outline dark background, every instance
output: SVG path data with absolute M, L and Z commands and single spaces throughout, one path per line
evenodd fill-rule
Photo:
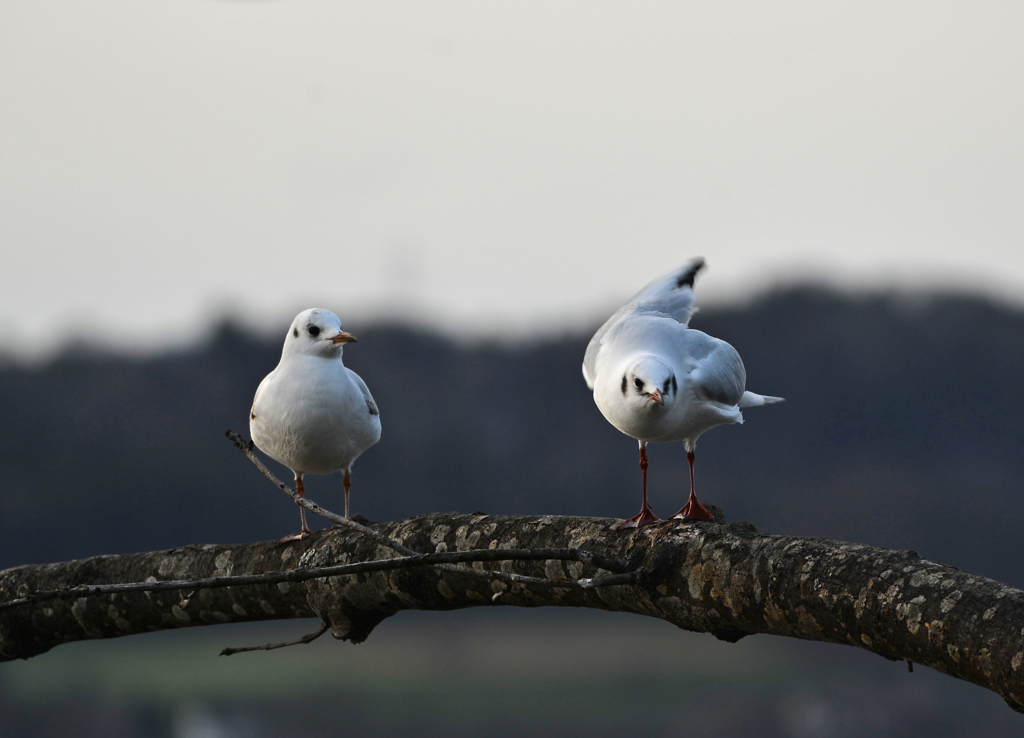
M 722 506 L 729 520 L 749 519 L 763 532 L 837 538 L 902 549 L 1021 587 L 1024 455 L 1018 425 L 1024 412 L 1024 312 L 968 296 L 928 295 L 841 296 L 812 287 L 773 293 L 744 308 L 703 310 L 691 325 L 733 343 L 746 363 L 749 390 L 787 398 L 783 405 L 745 410 L 745 425 L 716 428 L 702 438 L 697 449 L 697 485 L 702 500 Z M 76 345 L 47 365 L 26 367 L 7 360 L 0 371 L 0 567 L 201 543 L 277 538 L 298 528 L 298 511 L 223 438 L 227 427 L 248 435 L 247 416 L 255 388 L 278 361 L 281 339 L 262 340 L 225 323 L 206 343 L 189 350 L 135 360 Z M 381 410 L 383 439 L 360 458 L 353 471 L 352 510 L 378 521 L 434 511 L 629 516 L 638 510 L 640 485 L 636 444 L 604 421 L 583 381 L 580 366 L 590 331 L 534 344 L 467 343 L 395 325 L 347 325 L 361 340 L 345 349 L 345 363 L 365 378 Z M 956 735 L 966 728 L 951 704 L 970 702 L 972 726 L 1018 732 L 1024 721 L 984 691 L 935 674 L 906 676 L 932 696 L 919 717 L 858 729 L 836 706 L 858 704 L 845 685 L 800 691 L 744 686 L 728 677 L 702 699 L 703 710 L 718 699 L 733 717 L 750 713 L 731 733 L 757 735 Z M 60 689 L 44 700 L 26 686 L 29 663 L 0 665 L 0 735 L 43 735 Z M 852 649 L 813 651 L 817 645 L 793 644 L 804 666 L 787 671 L 799 680 L 826 661 L 870 693 L 864 705 L 877 704 L 896 666 Z M 673 513 L 685 500 L 688 473 L 681 443 L 651 447 L 651 502 L 661 516 Z M 264 701 L 236 714 L 219 697 L 194 697 L 223 735 L 273 735 L 271 714 L 290 712 L 288 699 Z M 182 727 L 181 709 L 135 696 L 117 703 L 124 734 L 202 735 Z M 553 731 L 620 732 L 623 726 L 563 707 L 545 724 Z M 393 711 L 387 693 L 366 688 L 359 711 L 346 702 L 348 725 L 373 726 L 373 709 Z M 307 494 L 331 509 L 342 510 L 341 475 L 307 478 Z M 99 662 L 123 644 L 84 644 L 55 650 L 52 673 L 66 672 L 73 647 Z M 488 628 L 494 640 L 517 622 L 515 612 L 444 623 Z M 549 612 L 536 621 L 540 640 L 561 628 L 599 627 Z M 454 708 L 441 733 L 488 734 Z M 702 734 L 686 719 L 677 725 L 655 706 L 650 720 L 679 734 Z M 62 703 L 93 715 L 88 689 L 80 687 Z M 198 636 L 177 633 L 124 640 L 187 644 Z M 527 710 L 517 721 L 496 707 L 510 733 L 530 727 Z M 780 651 L 750 653 L 750 658 L 778 664 Z M 297 735 L 320 735 L 306 722 L 289 727 Z M 621 694 L 620 674 L 598 683 Z M 396 734 L 417 723 L 413 717 L 390 725 Z M 697 636 L 660 630 L 666 642 Z M 320 692 L 321 711 L 342 708 Z M 818 706 L 804 707 L 795 694 L 811 694 Z M 344 649 L 340 644 L 317 643 L 304 649 Z M 599 621 L 614 636 L 619 619 Z M 818 713 L 832 715 L 833 723 L 813 723 Z M 686 702 L 678 691 L 664 705 Z

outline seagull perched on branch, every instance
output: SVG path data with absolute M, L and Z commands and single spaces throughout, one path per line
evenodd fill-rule
M 606 321 L 589 343 L 583 363 L 583 375 L 603 416 L 618 430 L 638 440 L 643 483 L 643 501 L 640 513 L 619 525 L 619 529 L 633 528 L 658 521 L 647 501 L 647 443 L 683 440 L 690 469 L 690 495 L 686 505 L 671 517 L 685 521 L 714 519 L 695 496 L 693 471 L 696 441 L 704 432 L 724 423 L 743 423 L 741 408 L 782 402 L 782 398 L 763 396 L 745 390 L 746 374 L 740 356 L 730 344 L 687 326 L 694 309 L 693 283 L 705 260 L 699 257 L 650 283 Z
M 354 372 L 343 365 L 343 346 L 358 339 L 343 330 L 339 318 L 328 310 L 310 309 L 302 312 L 294 320 L 286 336 L 279 365 L 259 384 L 250 415 L 250 431 L 257 448 L 293 471 L 298 496 L 304 496 L 303 475 L 344 471 L 345 518 L 349 518 L 350 469 L 356 458 L 380 439 L 381 427 L 378 409 L 365 382 Z M 305 509 L 300 507 L 301 531 L 281 541 L 299 540 L 313 534 L 306 524 Z

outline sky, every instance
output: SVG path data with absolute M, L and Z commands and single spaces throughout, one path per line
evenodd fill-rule
M 1017 2 L 537 2 L 319 2 L 292 0 L 178 0 L 172 3 L 63 0 L 8 0 L 0 9 L 0 351 L 38 357 L 86 340 L 133 352 L 195 342 L 226 316 L 282 335 L 296 312 L 311 305 L 333 309 L 350 330 L 384 316 L 465 335 L 545 336 L 594 324 L 653 277 L 698 254 L 709 262 L 697 290 L 702 304 L 739 303 L 782 284 L 817 279 L 848 289 L 953 287 L 1024 305 L 1024 4 Z

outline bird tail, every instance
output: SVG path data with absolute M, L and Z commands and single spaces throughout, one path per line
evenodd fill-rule
M 784 402 L 784 398 L 778 397 L 758 395 L 749 391 L 745 391 L 742 396 L 738 404 L 739 408 L 753 407 Z
M 633 296 L 629 303 L 638 303 L 650 306 L 671 315 L 677 320 L 685 324 L 696 310 L 693 306 L 694 300 L 693 287 L 696 275 L 705 265 L 703 257 L 696 257 L 687 263 L 655 279 Z

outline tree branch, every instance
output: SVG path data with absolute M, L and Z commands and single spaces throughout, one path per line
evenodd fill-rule
M 170 550 L 13 568 L 0 572 L 0 602 L 23 598 L 33 592 L 131 582 L 183 580 L 180 590 L 113 593 L 26 603 L 0 612 L 0 660 L 29 658 L 65 642 L 216 623 L 318 616 L 338 638 L 360 643 L 385 618 L 405 609 L 442 610 L 481 606 L 543 606 L 588 607 L 643 614 L 732 641 L 757 632 L 853 645 L 888 658 L 909 660 L 994 690 L 1017 711 L 1024 707 L 1024 591 L 919 558 L 915 553 L 820 539 L 759 535 L 749 523 L 720 524 L 664 522 L 629 532 L 614 531 L 617 521 L 579 517 L 434 514 L 365 527 L 407 549 L 438 553 L 525 549 L 583 549 L 640 571 L 634 581 L 597 588 L 559 586 L 559 581 L 599 577 L 603 569 L 588 561 L 552 559 L 476 562 L 470 567 L 448 563 L 440 565 L 208 589 L 191 587 L 200 579 L 381 562 L 394 549 L 353 529 L 331 530 L 300 542 L 193 546 Z M 530 582 L 497 581 L 498 574 L 528 577 Z
M 230 656 L 239 653 L 259 651 L 266 651 L 298 645 L 308 644 L 316 640 L 324 634 L 331 627 L 326 623 L 322 623 L 320 628 L 315 632 L 304 636 L 296 640 L 287 642 L 257 646 L 230 648 L 223 649 L 220 654 L 222 656 Z
M 302 582 L 310 579 L 380 571 L 386 571 L 455 562 L 489 562 L 519 560 L 527 561 L 548 560 L 574 561 L 598 564 L 602 568 L 618 572 L 618 576 L 573 580 L 566 579 L 548 580 L 521 576 L 510 581 L 529 582 L 538 581 L 552 586 L 589 588 L 629 583 L 636 580 L 638 572 L 630 571 L 626 563 L 575 549 L 486 549 L 428 554 L 356 563 L 236 576 L 223 576 L 200 579 L 141 582 L 107 585 L 81 585 L 64 589 L 34 591 L 23 597 L 0 602 L 0 611 L 42 601 L 135 592 L 211 589 L 258 584 L 276 584 L 284 582 Z M 492 577 L 501 572 L 485 572 Z M 471 569 L 469 573 L 482 573 Z

